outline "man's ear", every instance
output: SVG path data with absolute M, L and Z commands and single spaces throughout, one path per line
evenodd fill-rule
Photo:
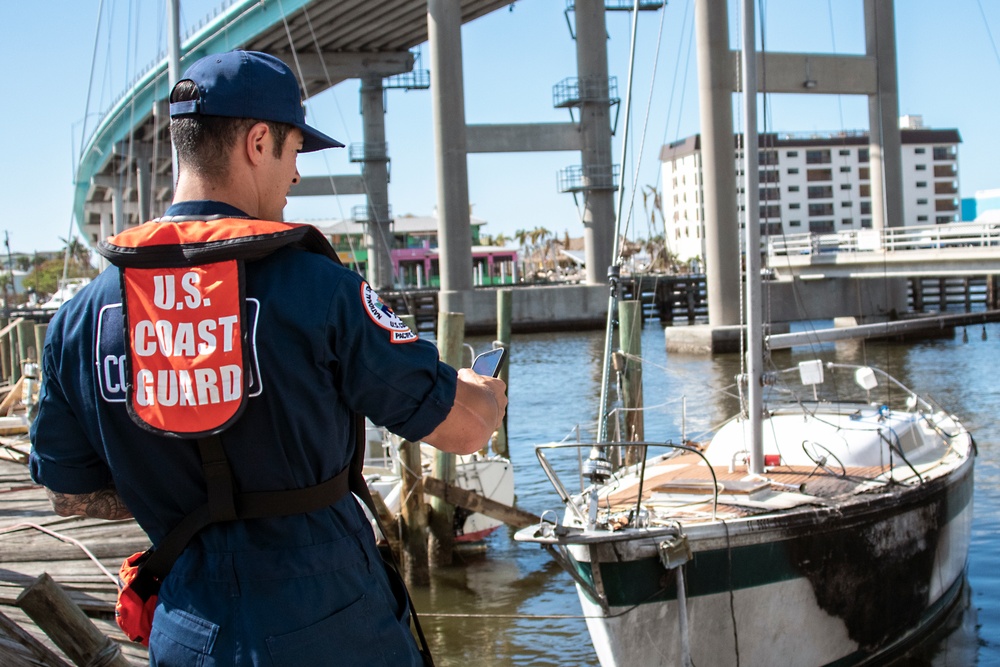
M 267 124 L 263 122 L 259 122 L 251 127 L 246 136 L 246 143 L 245 148 L 247 156 L 250 162 L 255 165 L 259 164 L 271 150 L 270 144 L 274 139 Z

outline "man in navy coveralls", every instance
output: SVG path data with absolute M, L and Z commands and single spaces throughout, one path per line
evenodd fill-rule
M 328 480 L 349 465 L 354 449 L 353 411 L 411 441 L 423 440 L 445 451 L 464 454 L 480 449 L 500 423 L 506 408 L 503 382 L 441 364 L 435 346 L 397 327 L 398 317 L 370 307 L 381 302 L 360 276 L 321 255 L 287 247 L 246 265 L 247 317 L 252 319 L 250 398 L 244 414 L 221 435 L 239 491 L 266 491 L 302 488 Z M 394 598 L 368 523 L 357 501 L 349 493 L 329 508 L 307 514 L 209 524 L 187 547 L 162 585 L 150 640 L 151 665 L 420 665 L 405 606 Z M 194 442 L 158 436 L 140 428 L 127 416 L 119 270 L 112 266 L 59 310 L 49 326 L 43 356 L 44 382 L 39 411 L 32 430 L 32 477 L 47 488 L 57 513 L 118 519 L 134 516 L 154 544 L 206 498 L 201 462 Z M 342 145 L 305 124 L 296 77 L 279 59 L 250 51 L 211 55 L 193 64 L 171 94 L 172 135 L 181 165 L 174 200 L 164 217 L 281 219 L 289 188 L 298 181 L 296 154 Z

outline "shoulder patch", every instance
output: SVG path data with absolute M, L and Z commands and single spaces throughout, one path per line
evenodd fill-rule
M 417 335 L 411 331 L 393 311 L 377 294 L 365 280 L 361 285 L 361 296 L 363 307 L 368 315 L 376 325 L 390 332 L 390 342 L 395 343 L 404 343 L 414 341 L 418 339 Z

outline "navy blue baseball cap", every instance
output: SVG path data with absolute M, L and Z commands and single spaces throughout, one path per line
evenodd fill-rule
M 303 146 L 300 152 L 308 152 L 345 145 L 305 124 L 305 116 L 297 80 L 290 68 L 278 58 L 266 53 L 239 50 L 203 57 L 189 67 L 181 79 L 196 84 L 200 97 L 196 100 L 170 103 L 170 118 L 204 115 L 254 119 L 283 123 L 297 127 L 303 134 Z

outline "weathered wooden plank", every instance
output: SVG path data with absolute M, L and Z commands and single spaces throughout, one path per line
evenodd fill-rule
M 424 493 L 441 498 L 447 502 L 498 520 L 517 528 L 521 528 L 537 524 L 541 521 L 539 517 L 523 510 L 508 506 L 454 485 L 448 484 L 441 480 L 427 475 L 424 479 Z
M 118 646 L 95 626 L 80 608 L 76 606 L 62 588 L 44 573 L 23 592 L 16 602 L 73 662 L 78 665 L 101 664 L 110 667 L 128 667 L 128 661 L 120 652 Z
M 19 667 L 23 665 L 27 667 L 71 667 L 68 663 L 63 660 L 54 652 L 4 614 L 0 613 L 0 656 L 3 660 L 3 664 L 12 667 Z

